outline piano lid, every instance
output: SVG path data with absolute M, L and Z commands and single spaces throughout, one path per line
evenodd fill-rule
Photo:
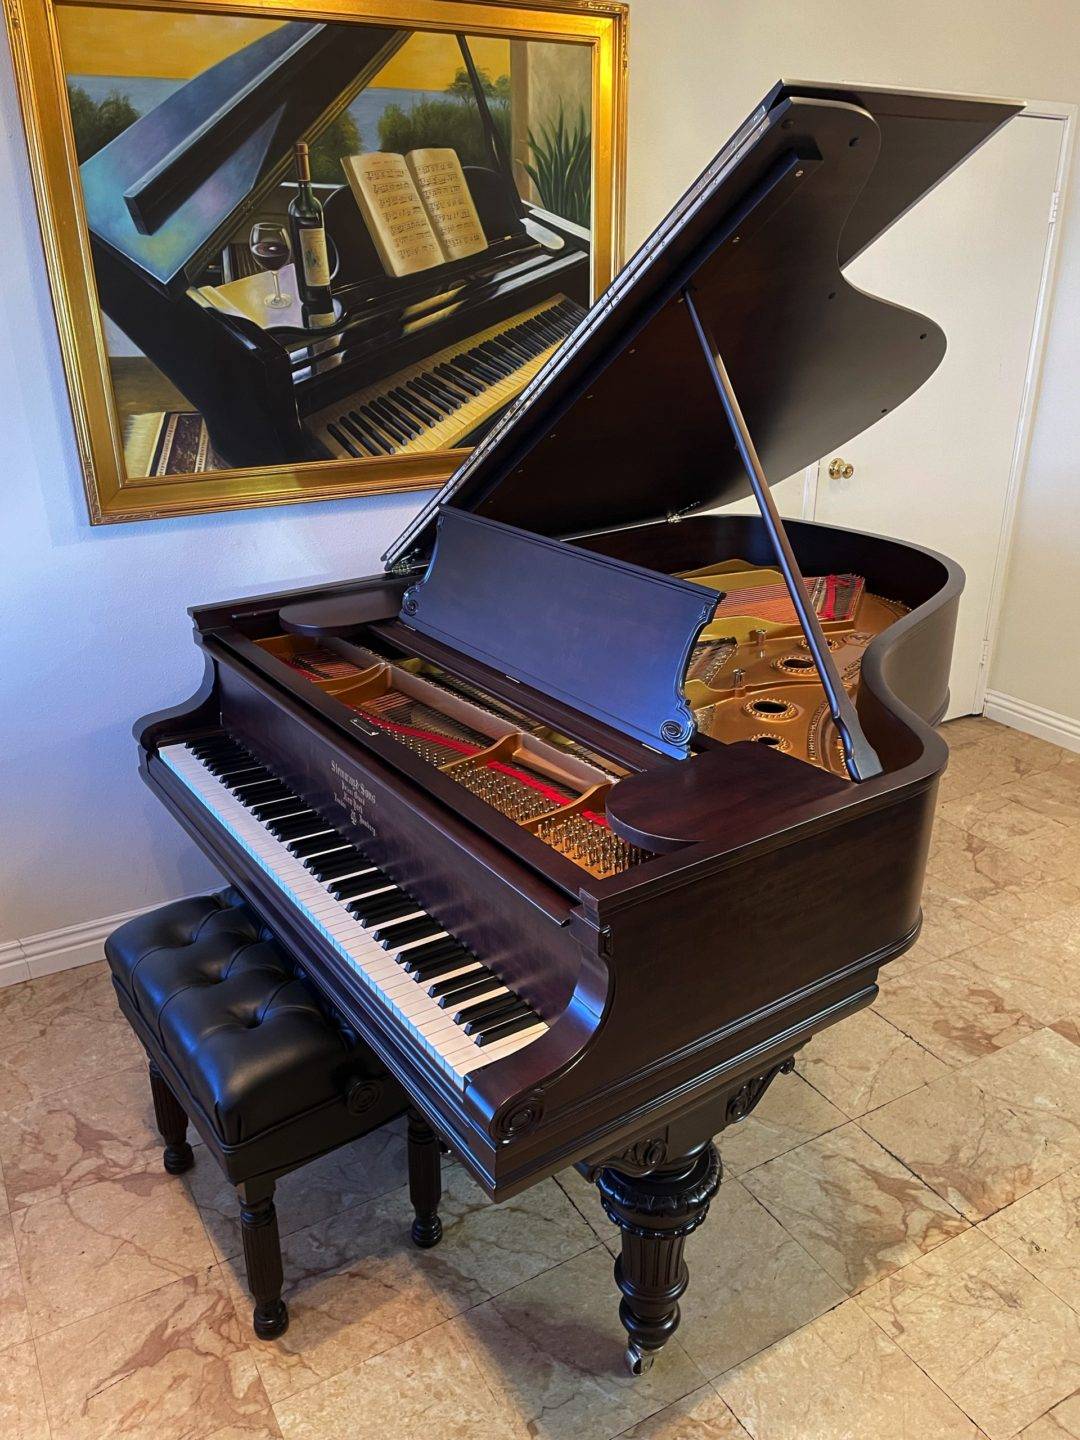
M 80 166 L 88 229 L 161 288 L 186 288 L 188 267 L 199 266 L 253 201 L 289 172 L 294 142 L 314 138 L 361 91 L 407 38 L 409 32 L 375 25 L 287 22 L 194 77 Z
M 447 504 L 548 536 L 566 538 L 710 509 L 748 493 L 748 484 L 681 294 L 688 285 L 718 342 L 769 479 L 781 479 L 842 445 L 908 398 L 930 375 L 945 355 L 945 335 L 932 320 L 857 290 L 844 279 L 841 268 L 1023 106 L 1012 102 L 813 83 L 780 82 L 770 93 L 620 273 L 563 346 L 386 553 L 387 566 L 421 566 L 431 553 L 437 512 Z

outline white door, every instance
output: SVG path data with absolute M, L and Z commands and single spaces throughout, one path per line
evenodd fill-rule
M 819 463 L 814 520 L 914 541 L 947 554 L 963 567 L 968 579 L 960 611 L 952 673 L 950 716 L 971 713 L 982 703 L 979 685 L 993 589 L 1045 263 L 1052 231 L 1051 210 L 1065 126 L 1059 119 L 1018 115 L 850 266 L 846 277 L 860 288 L 928 315 L 943 327 L 949 343 L 944 361 L 929 381 L 895 412 Z M 829 464 L 837 458 L 854 467 L 850 479 L 829 477 Z M 783 488 L 794 492 L 795 478 Z

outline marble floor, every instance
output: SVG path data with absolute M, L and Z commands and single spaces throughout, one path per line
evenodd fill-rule
M 447 1167 L 443 1244 L 426 1253 L 409 1245 L 401 1127 L 371 1137 L 282 1183 L 278 1197 L 292 1326 L 280 1343 L 257 1343 L 250 1332 L 232 1195 L 205 1153 L 183 1181 L 163 1173 L 140 1052 L 116 1010 L 103 963 L 0 990 L 0 1435 L 6 1440 L 386 1440 L 736 1440 L 1057 1440 L 1080 1437 L 1080 757 L 981 719 L 947 725 L 952 750 L 929 867 L 923 938 L 884 973 L 878 1003 L 815 1040 L 750 1118 L 721 1138 L 726 1177 L 708 1220 L 687 1246 L 692 1279 L 678 1336 L 645 1379 L 625 1375 L 610 1258 L 615 1236 L 587 1185 L 573 1171 L 493 1208 L 458 1166 Z

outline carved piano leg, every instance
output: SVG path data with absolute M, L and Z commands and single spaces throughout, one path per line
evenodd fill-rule
M 682 1256 L 686 1237 L 703 1222 L 721 1179 L 721 1163 L 715 1146 L 708 1140 L 680 1156 L 663 1162 L 646 1175 L 630 1175 L 608 1166 L 601 1170 L 596 1180 L 604 1210 L 623 1232 L 621 1254 L 615 1263 L 615 1278 L 622 1295 L 619 1314 L 629 1338 L 625 1359 L 632 1374 L 641 1375 L 679 1325 L 679 1299 L 688 1285 L 688 1272 Z
M 442 1224 L 437 1210 L 441 1196 L 441 1158 L 438 1138 L 424 1117 L 417 1110 L 410 1108 L 408 1115 L 408 1156 L 410 1195 L 415 1214 L 411 1230 L 411 1239 L 420 1248 L 432 1248 L 442 1238 Z
M 186 1139 L 188 1116 L 176 1098 L 156 1063 L 149 1060 L 148 1065 L 156 1123 L 165 1144 L 163 1159 L 164 1168 L 169 1174 L 178 1175 L 190 1169 L 194 1162 L 193 1150 Z

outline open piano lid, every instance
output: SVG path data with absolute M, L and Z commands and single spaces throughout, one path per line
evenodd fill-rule
M 315 137 L 371 80 L 408 37 L 408 31 L 377 26 L 290 21 L 283 24 L 194 77 L 82 164 L 80 171 L 89 230 L 162 289 L 187 289 L 189 271 L 196 271 L 224 234 L 236 225 L 247 206 L 290 169 L 294 142 Z
M 943 359 L 946 336 L 931 320 L 860 291 L 845 281 L 841 268 L 1021 108 L 1021 103 L 801 82 L 779 82 L 639 250 L 572 335 L 384 556 L 388 568 L 419 569 L 430 558 L 438 512 L 449 505 L 547 536 L 568 538 L 713 508 L 748 493 L 749 486 L 681 293 L 688 285 L 718 344 L 768 477 L 781 480 L 864 430 L 916 391 Z

